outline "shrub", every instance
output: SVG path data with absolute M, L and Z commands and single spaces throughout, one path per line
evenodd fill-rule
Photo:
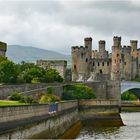
M 19 101 L 19 102 L 24 103 L 38 103 L 37 99 L 36 101 L 32 96 L 22 96 L 20 100 Z
M 43 95 L 40 100 L 39 103 L 49 103 L 57 101 L 60 101 L 60 98 L 58 96 L 49 94 L 45 94 L 47 95 Z
M 81 99 L 95 99 L 96 97 L 92 89 L 89 87 L 82 84 L 76 84 L 74 85 L 67 85 L 64 87 L 64 91 L 62 95 L 62 99 L 65 100 Z
M 13 92 L 10 96 L 10 100 L 17 101 L 19 101 L 21 99 L 22 95 L 17 92 Z
M 53 90 L 52 87 L 48 87 L 47 89 L 47 93 L 50 94 L 52 94 Z

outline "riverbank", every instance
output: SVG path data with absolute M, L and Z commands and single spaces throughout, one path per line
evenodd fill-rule
M 121 111 L 124 112 L 140 112 L 140 101 L 122 101 L 121 104 Z

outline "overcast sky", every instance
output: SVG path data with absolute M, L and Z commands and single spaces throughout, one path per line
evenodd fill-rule
M 83 45 L 83 38 L 92 36 L 93 40 L 93 49 L 98 49 L 98 40 L 106 40 L 106 46 L 107 50 L 111 50 L 112 40 L 114 35 L 122 36 L 122 45 L 129 45 L 129 39 L 140 39 L 140 1 L 129 0 L 125 1 L 120 0 L 114 1 L 105 1 L 97 0 L 99 1 L 87 0 L 33 0 L 19 0 L 15 1 L 11 0 L 0 0 L 0 40 L 8 43 L 9 44 L 16 44 L 30 46 L 52 50 L 63 53 L 70 54 L 71 46 L 78 45 Z

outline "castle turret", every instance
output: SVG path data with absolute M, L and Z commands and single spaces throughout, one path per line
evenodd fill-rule
M 92 56 L 92 38 L 91 37 L 87 37 L 85 38 L 84 39 L 84 44 L 88 54 L 87 54 L 90 59 Z
M 120 80 L 120 66 L 121 52 L 121 37 L 114 36 L 113 40 L 112 53 L 112 59 L 111 74 L 111 80 Z
M 3 42 L 0 42 L 0 56 L 5 56 L 6 54 L 7 48 L 7 44 Z
M 137 45 L 138 41 L 136 40 L 130 40 L 131 51 L 131 55 L 133 59 L 136 59 L 138 55 L 137 52 Z
M 99 58 L 103 58 L 103 59 L 108 57 L 108 53 L 105 49 L 105 43 L 107 43 L 103 40 L 101 40 L 97 43 L 99 43 Z
M 102 54 L 105 50 L 105 41 L 103 40 L 101 40 L 97 43 L 99 43 L 99 52 L 102 52 Z

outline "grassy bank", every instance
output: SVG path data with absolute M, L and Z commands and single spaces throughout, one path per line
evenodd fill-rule
M 4 106 L 17 105 L 25 105 L 25 103 L 21 103 L 18 101 L 12 101 L 4 100 L 0 100 L 0 106 Z

